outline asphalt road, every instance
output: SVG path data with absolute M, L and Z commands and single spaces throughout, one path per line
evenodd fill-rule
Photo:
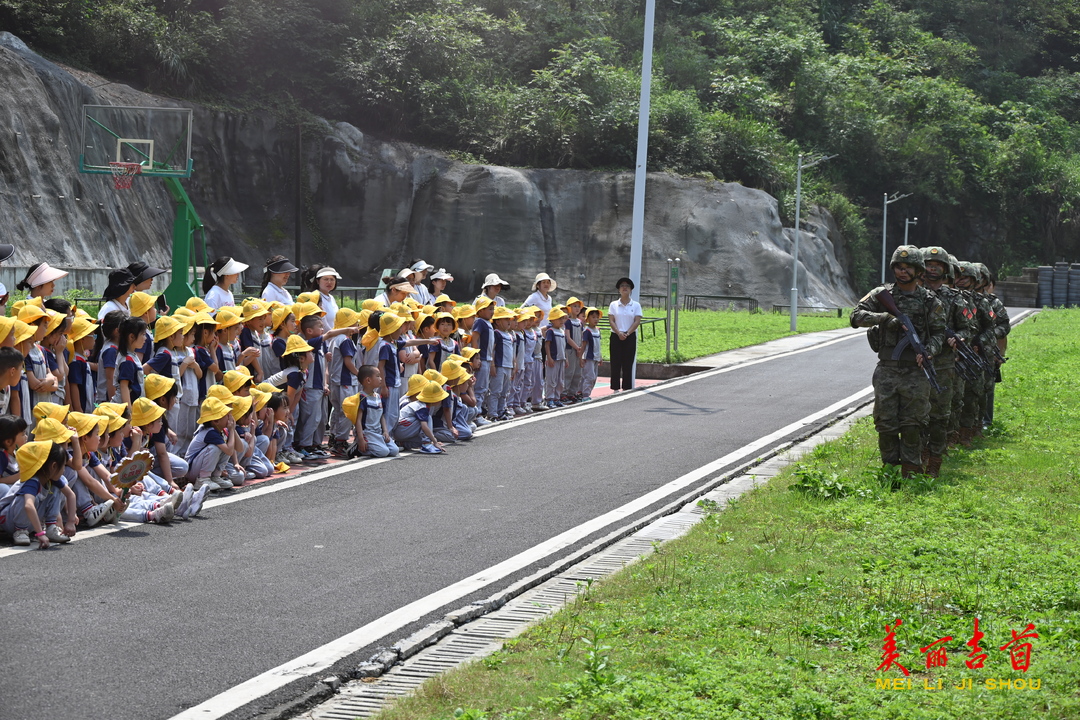
M 647 393 L 509 429 L 452 448 L 447 456 L 414 456 L 369 466 L 297 487 L 207 510 L 194 521 L 113 533 L 44 552 L 27 552 L 0 559 L 0 718 L 144 720 L 169 717 L 414 601 L 602 514 L 868 386 L 875 358 L 861 335 L 836 344 Z

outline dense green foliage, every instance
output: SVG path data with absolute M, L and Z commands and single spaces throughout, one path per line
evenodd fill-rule
M 914 238 L 979 256 L 997 268 L 1076 254 L 1080 213 L 1080 62 L 1080 0 L 682 0 L 676 3 L 658 2 L 649 167 L 745 183 L 780 196 L 788 221 L 793 216 L 795 159 L 799 152 L 840 153 L 840 157 L 807 175 L 807 193 L 833 211 L 856 244 L 862 274 L 872 276 L 883 192 L 913 192 L 890 212 L 897 236 L 905 214 L 920 217 Z M 310 112 L 350 121 L 370 132 L 425 143 L 498 164 L 584 168 L 629 168 L 633 163 L 644 3 L 604 0 L 170 0 L 0 0 L 0 28 L 12 30 L 46 54 L 160 91 Z

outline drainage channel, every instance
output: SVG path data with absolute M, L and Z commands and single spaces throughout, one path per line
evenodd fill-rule
M 416 635 L 417 639 L 408 638 L 357 668 L 358 679 L 342 684 L 334 696 L 302 714 L 291 716 L 296 720 L 351 720 L 373 716 L 393 701 L 414 691 L 425 681 L 462 664 L 481 659 L 501 649 L 505 641 L 515 637 L 569 603 L 593 581 L 607 577 L 654 552 L 658 545 L 686 534 L 706 513 L 699 504 L 703 500 L 711 501 L 721 508 L 744 493 L 767 482 L 818 445 L 838 438 L 848 431 L 854 422 L 870 413 L 870 402 L 813 435 L 795 443 L 760 465 L 740 474 L 673 513 L 660 518 L 546 581 L 513 597 L 500 608 L 471 620 L 451 615 L 433 632 L 430 626 Z M 407 658 L 396 663 L 398 656 Z

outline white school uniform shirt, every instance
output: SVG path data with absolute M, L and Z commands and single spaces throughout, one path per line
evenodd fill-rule
M 224 289 L 215 284 L 205 295 L 204 300 L 212 309 L 216 310 L 222 307 L 235 305 L 234 294 L 230 291 Z
M 293 304 L 293 299 L 291 295 L 287 290 L 272 283 L 268 283 L 261 293 L 261 298 L 269 302 L 276 301 L 288 305 Z
M 631 300 L 628 304 L 624 305 L 620 299 L 612 302 L 609 306 L 609 315 L 613 320 L 615 327 L 621 332 L 628 332 L 633 323 L 635 318 L 643 315 L 642 309 L 640 305 L 637 301 Z
M 333 330 L 336 316 L 339 308 L 334 297 L 320 292 L 320 307 L 326 314 L 322 317 L 322 321 L 327 332 Z
M 130 310 L 126 303 L 121 303 L 114 299 L 112 299 L 103 304 L 100 309 L 97 317 L 98 321 L 102 321 L 109 312 L 116 311 L 120 311 L 124 313 L 124 315 L 130 316 Z

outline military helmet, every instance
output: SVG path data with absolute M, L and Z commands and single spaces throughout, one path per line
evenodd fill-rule
M 978 280 L 980 284 L 987 284 L 990 282 L 991 276 L 989 269 L 984 263 L 972 263 L 980 276 Z
M 925 271 L 925 266 L 922 252 L 918 247 L 911 245 L 902 245 L 895 250 L 890 263 L 890 267 L 900 263 L 905 263 L 913 266 L 919 271 Z
M 977 283 L 979 279 L 979 273 L 972 262 L 960 261 L 957 263 L 958 269 L 958 279 L 961 277 L 968 277 Z
M 930 246 L 921 249 L 924 263 L 932 261 L 941 262 L 944 266 L 944 277 L 951 280 L 953 276 L 953 266 L 951 256 L 941 246 Z

